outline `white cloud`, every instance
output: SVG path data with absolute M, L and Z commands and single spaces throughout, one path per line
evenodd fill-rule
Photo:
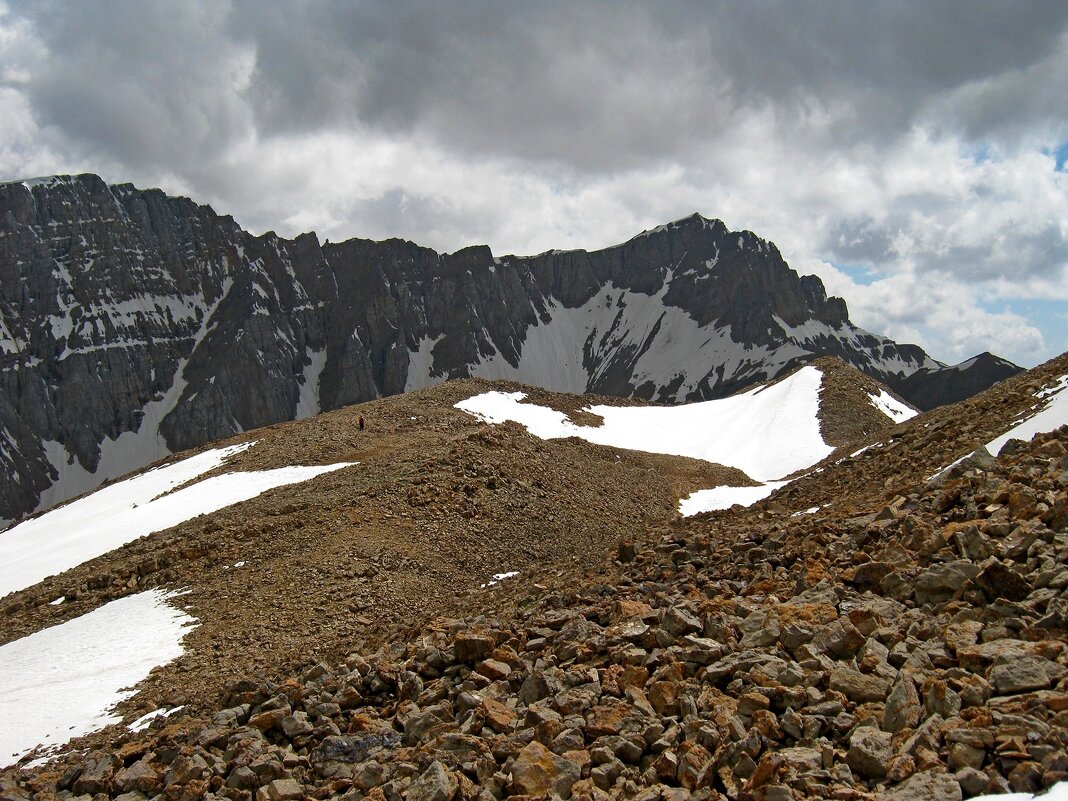
M 884 334 L 899 342 L 919 343 L 926 346 L 935 358 L 952 364 L 988 350 L 1020 363 L 1033 360 L 1047 349 L 1042 332 L 1021 315 L 1009 310 L 993 312 L 986 308 L 972 286 L 952 275 L 903 271 L 868 284 L 860 284 L 831 265 L 812 262 L 808 266 L 821 277 L 831 293 L 850 298 L 850 318 L 861 327 Z

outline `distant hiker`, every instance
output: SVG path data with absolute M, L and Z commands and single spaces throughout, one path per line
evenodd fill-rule
M 358 422 L 359 428 L 359 430 L 363 431 L 365 427 L 365 421 L 363 416 L 359 416 Z

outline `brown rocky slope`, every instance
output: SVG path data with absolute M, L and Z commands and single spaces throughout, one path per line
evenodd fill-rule
M 596 416 L 581 410 L 592 403 L 631 405 L 639 402 L 604 397 L 563 395 L 504 382 L 464 380 L 256 431 L 217 445 L 253 439 L 256 444 L 213 472 L 256 470 L 291 464 L 359 463 L 306 483 L 287 486 L 139 540 L 0 601 L 0 644 L 83 614 L 114 598 L 158 586 L 188 588 L 182 604 L 202 622 L 186 640 L 187 656 L 155 675 L 132 707 L 213 702 L 229 680 L 257 669 L 290 670 L 308 659 L 343 656 L 353 640 L 377 642 L 397 625 L 480 604 L 480 587 L 498 573 L 518 570 L 523 587 L 563 575 L 578 579 L 589 565 L 603 563 L 622 539 L 635 539 L 675 518 L 677 500 L 696 489 L 723 484 L 742 486 L 753 483 L 743 472 L 693 459 L 606 448 L 575 439 L 541 441 L 517 426 L 485 426 L 453 404 L 490 388 L 525 391 L 530 402 L 557 408 L 582 424 L 597 424 Z M 820 360 L 826 385 L 821 397 L 826 435 L 832 443 L 855 441 L 857 434 L 891 429 L 890 421 L 870 405 L 865 394 L 880 385 L 836 360 Z M 362 432 L 356 423 L 361 416 L 369 423 Z
M 1067 430 L 1010 448 L 999 460 L 973 460 L 930 482 L 924 478 L 1002 430 L 1034 402 L 1034 390 L 1068 369 L 1065 358 L 944 413 L 914 419 L 857 456 L 833 455 L 816 471 L 754 508 L 673 521 L 651 516 L 603 537 L 628 540 L 614 562 L 594 559 L 570 568 L 549 568 L 442 604 L 446 616 L 412 627 L 386 619 L 350 629 L 352 652 L 343 660 L 307 652 L 309 667 L 290 678 L 264 664 L 233 682 L 214 715 L 206 703 L 141 735 L 98 738 L 99 750 L 23 776 L 21 789 L 8 772 L 5 794 L 74 795 L 192 798 L 208 793 L 236 800 L 319 797 L 443 799 L 557 795 L 580 798 L 865 798 L 954 798 L 1010 788 L 1033 791 L 1067 777 L 1065 652 Z M 502 436 L 509 451 L 530 439 L 516 428 L 476 426 L 469 438 Z M 7 616 L 20 619 L 39 606 L 17 597 Z M 443 514 L 468 495 L 461 485 L 434 513 Z M 532 443 L 526 448 L 574 447 L 589 451 L 582 443 Z M 374 649 L 388 635 L 394 644 Z

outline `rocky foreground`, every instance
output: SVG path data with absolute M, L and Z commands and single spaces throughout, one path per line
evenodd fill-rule
M 1012 440 L 997 459 L 976 455 L 925 483 L 897 487 L 891 501 L 823 514 L 783 513 L 773 500 L 746 512 L 723 512 L 677 522 L 621 546 L 613 564 L 593 565 L 583 586 L 545 583 L 534 596 L 501 586 L 488 589 L 484 607 L 501 613 L 437 620 L 375 653 L 353 653 L 341 664 L 316 664 L 295 677 L 249 676 L 234 683 L 214 716 L 160 719 L 142 734 L 124 734 L 105 749 L 69 756 L 41 769 L 0 773 L 0 799 L 63 799 L 289 801 L 330 798 L 425 801 L 514 798 L 633 799 L 962 799 L 985 793 L 1042 790 L 1068 778 L 1068 426 L 1027 443 Z

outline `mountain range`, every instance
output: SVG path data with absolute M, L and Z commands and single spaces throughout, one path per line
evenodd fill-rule
M 175 452 L 251 429 L 467 376 L 511 380 L 563 392 L 588 392 L 674 403 L 719 398 L 783 374 L 820 356 L 834 356 L 883 383 L 921 410 L 962 399 L 1020 370 L 989 353 L 950 368 L 913 346 L 900 344 L 852 325 L 844 300 L 827 296 L 820 279 L 791 271 L 774 245 L 748 231 L 732 232 L 720 221 L 694 216 L 644 232 L 623 244 L 597 251 L 552 251 L 530 257 L 496 256 L 484 245 L 444 254 L 401 240 L 322 243 L 313 233 L 291 238 L 246 233 L 233 219 L 186 199 L 82 174 L 0 184 L 0 519 L 10 520 L 44 509 Z

